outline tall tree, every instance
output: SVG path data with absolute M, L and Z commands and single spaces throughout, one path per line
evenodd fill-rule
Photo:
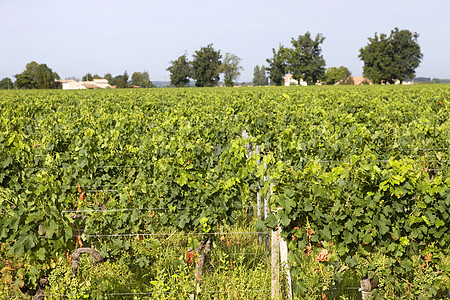
M 134 72 L 132 75 L 131 80 L 131 84 L 135 86 L 138 86 L 144 88 L 149 88 L 154 86 L 152 82 L 150 80 L 149 73 L 146 71 L 142 72 Z
M 14 85 L 11 79 L 7 77 L 3 78 L 0 82 L 0 89 L 13 89 L 14 87 Z
M 26 69 L 21 73 L 15 75 L 16 79 L 15 86 L 19 89 L 32 89 L 36 88 L 43 89 L 47 89 L 54 88 L 55 85 L 54 82 L 56 74 L 45 64 L 38 64 L 35 60 L 26 65 Z
M 260 69 L 260 77 L 259 75 L 260 81 L 260 85 L 263 86 L 267 86 L 268 84 L 268 78 L 266 72 L 266 68 L 263 64 Z
M 271 85 L 275 85 L 279 86 L 283 85 L 287 67 L 286 61 L 287 59 L 288 50 L 285 46 L 280 45 L 278 50 L 272 49 L 273 55 L 271 59 L 266 60 L 269 65 L 268 71 Z
M 169 66 L 166 70 L 170 72 L 170 81 L 172 86 L 179 87 L 184 87 L 189 86 L 189 81 L 190 81 L 189 77 L 191 76 L 191 69 L 188 59 L 187 61 L 186 52 L 185 54 L 177 58 L 177 60 L 173 61 L 170 62 L 171 66 Z
M 323 78 L 325 73 L 325 61 L 321 53 L 321 45 L 325 38 L 321 34 L 317 34 L 313 40 L 309 31 L 304 34 L 306 35 L 301 35 L 296 39 L 292 38 L 291 43 L 293 48 L 288 51 L 287 61 L 288 65 L 287 70 L 292 74 L 294 79 L 298 80 L 302 79 L 309 84 L 314 84 L 319 80 Z
M 235 84 L 235 80 L 240 76 L 241 72 L 243 69 L 240 65 L 241 58 L 233 54 L 227 53 L 226 52 L 225 57 L 223 63 L 221 66 L 221 70 L 224 75 L 224 82 L 225 86 L 229 87 L 233 87 Z
M 127 71 L 125 71 L 123 75 L 116 76 L 116 88 L 128 88 L 129 86 L 129 77 Z
M 353 81 L 351 77 L 351 73 L 346 67 L 342 66 L 338 68 L 334 67 L 332 67 L 328 68 L 325 73 L 325 79 L 327 84 L 337 84 L 335 83 L 344 84 L 353 84 Z
M 210 43 L 207 47 L 203 47 L 199 50 L 197 50 L 193 56 L 193 60 L 191 64 L 192 68 L 192 78 L 196 81 L 195 85 L 198 87 L 208 87 L 215 86 L 219 82 L 219 78 L 221 62 L 221 57 L 220 50 L 216 51 Z
M 368 38 L 369 44 L 360 49 L 360 53 L 358 57 L 364 62 L 363 71 L 363 75 L 375 83 L 394 83 L 395 80 L 403 81 L 409 78 L 412 79 L 415 75 L 415 70 L 419 65 L 423 57 L 417 40 L 419 35 L 406 30 L 400 30 L 396 28 L 388 36 L 384 34 L 377 35 L 377 32 L 373 38 Z
M 50 89 L 54 87 L 55 83 L 54 73 L 51 68 L 50 68 L 45 64 L 40 64 L 37 68 L 34 77 L 35 80 L 39 89 Z
M 252 81 L 254 86 L 263 86 L 268 85 L 268 78 L 267 78 L 265 66 L 263 64 L 260 68 L 258 65 L 254 67 L 253 79 Z
M 256 65 L 254 69 L 253 75 L 253 79 L 252 82 L 254 86 L 258 86 L 260 85 L 259 83 L 259 79 L 260 69 L 259 65 Z

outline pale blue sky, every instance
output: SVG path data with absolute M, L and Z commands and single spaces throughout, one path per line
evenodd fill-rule
M 116 76 L 127 70 L 129 74 L 135 71 L 149 71 L 151 80 L 169 80 L 169 74 L 166 70 L 170 62 L 187 51 L 190 59 L 195 50 L 212 43 L 215 49 L 235 54 L 242 58 L 243 71 L 239 81 L 251 81 L 254 66 L 264 64 L 280 43 L 289 46 L 291 38 L 309 31 L 313 34 L 322 33 L 326 38 L 322 46 L 327 67 L 346 65 L 354 75 L 362 75 L 362 63 L 358 58 L 359 51 L 375 33 L 388 33 L 395 27 L 419 33 L 419 42 L 424 58 L 416 72 L 416 76 L 450 78 L 450 0 L 380 0 L 376 1 L 350 0 L 295 1 L 239 0 L 216 1 L 208 0 L 187 1 L 139 0 L 74 0 L 70 1 L 54 0 L 0 0 L 0 78 L 12 76 L 23 71 L 27 63 L 33 60 L 47 64 L 63 78 L 71 76 L 81 77 L 88 72 L 102 75 L 109 72 Z

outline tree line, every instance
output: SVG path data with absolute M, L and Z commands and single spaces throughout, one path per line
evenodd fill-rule
M 292 39 L 290 47 L 279 45 L 278 49 L 272 48 L 272 57 L 267 59 L 268 67 L 258 65 L 254 68 L 253 79 L 253 85 L 260 86 L 269 84 L 276 85 L 283 85 L 285 74 L 291 74 L 296 81 L 304 80 L 309 84 L 320 82 L 328 84 L 352 84 L 351 73 L 345 66 L 325 68 L 325 60 L 322 54 L 321 46 L 326 38 L 320 33 L 313 37 L 309 31 Z M 397 80 L 402 81 L 414 78 L 416 69 L 419 65 L 423 57 L 417 40 L 419 35 L 408 30 L 400 30 L 396 28 L 391 31 L 390 35 L 375 33 L 374 37 L 368 37 L 369 43 L 360 49 L 358 57 L 364 62 L 362 75 L 374 83 L 392 83 Z M 210 87 L 219 85 L 220 74 L 223 75 L 224 85 L 229 87 L 234 86 L 243 69 L 240 63 L 242 59 L 234 54 L 228 53 L 223 57 L 220 50 L 216 50 L 210 44 L 195 51 L 190 62 L 186 52 L 175 60 L 169 62 L 170 66 L 166 69 L 170 74 L 170 82 L 173 87 L 187 87 L 193 79 L 196 87 Z M 41 89 L 56 88 L 54 79 L 59 79 L 59 75 L 45 64 L 39 64 L 33 61 L 27 64 L 25 69 L 22 73 L 15 75 L 16 81 L 6 78 L 0 81 L 0 89 L 12 88 L 21 89 Z M 114 85 L 118 88 L 125 88 L 133 86 L 148 87 L 153 87 L 148 71 L 133 73 L 130 80 L 127 72 L 114 77 L 109 73 L 105 74 L 103 78 L 107 79 L 110 85 Z M 83 77 L 83 81 L 88 81 L 101 76 L 88 74 Z
M 296 81 L 304 80 L 309 84 L 320 82 L 328 84 L 353 84 L 351 73 L 345 66 L 325 68 L 325 60 L 322 54 L 321 46 L 326 38 L 321 34 L 317 34 L 314 38 L 309 31 L 291 40 L 291 47 L 280 45 L 278 49 L 272 48 L 273 56 L 266 60 L 268 67 L 257 65 L 254 70 L 253 81 L 254 86 L 268 85 L 268 77 L 272 85 L 283 85 L 285 74 L 291 74 Z M 359 57 L 364 63 L 362 75 L 375 84 L 386 83 L 394 83 L 397 79 L 401 82 L 409 79 L 413 79 L 415 75 L 415 70 L 419 65 L 423 57 L 417 40 L 419 34 L 396 28 L 388 35 L 375 33 L 374 38 L 368 38 L 369 43 L 359 50 Z M 224 75 L 224 85 L 233 86 L 242 69 L 239 64 L 241 59 L 233 54 L 226 53 L 225 58 L 221 61 L 222 55 L 211 44 L 196 51 L 191 62 L 187 58 L 186 53 L 171 62 L 167 69 L 170 73 L 171 85 L 178 87 L 188 86 L 192 78 L 195 82 L 195 86 L 201 87 L 206 86 L 214 86 L 218 84 L 220 72 Z
M 195 87 L 209 87 L 216 86 L 219 82 L 220 74 L 224 74 L 224 82 L 225 86 L 231 87 L 235 85 L 238 77 L 243 69 L 240 65 L 241 58 L 232 53 L 225 53 L 225 56 L 222 62 L 222 55 L 220 50 L 215 50 L 212 44 L 210 44 L 194 52 L 192 61 L 189 61 L 186 53 L 182 55 L 175 60 L 170 62 L 170 66 L 166 70 L 170 72 L 170 81 L 172 86 L 179 87 L 188 87 L 191 79 L 195 80 Z

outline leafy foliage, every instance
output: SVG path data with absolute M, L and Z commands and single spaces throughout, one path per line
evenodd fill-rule
M 187 59 L 186 54 L 184 54 L 174 61 L 171 61 L 171 66 L 166 69 L 166 70 L 170 72 L 170 77 L 171 85 L 175 86 L 176 87 L 185 87 L 189 85 L 190 78 L 191 74 L 191 69 L 189 61 Z
M 233 54 L 227 53 L 226 52 L 224 60 L 221 66 L 221 71 L 224 75 L 224 82 L 225 86 L 229 87 L 233 87 L 235 84 L 235 80 L 239 77 L 240 73 L 243 69 L 239 64 L 241 60 L 242 59 Z
M 116 88 L 128 88 L 130 87 L 129 82 L 129 76 L 126 70 L 123 75 L 119 75 L 115 77 L 116 83 Z
M 17 285 L 33 287 L 78 246 L 99 248 L 104 258 L 116 258 L 144 267 L 152 264 L 151 255 L 136 255 L 131 239 L 160 232 L 216 233 L 229 224 L 235 224 L 238 212 L 260 184 L 264 195 L 273 183 L 272 206 L 284 208 L 265 224 L 272 228 L 280 221 L 285 236 L 289 241 L 291 263 L 295 263 L 307 248 L 324 241 L 335 246 L 335 257 L 350 267 L 360 268 L 362 276 L 386 273 L 370 258 L 372 253 L 382 253 L 391 263 L 393 274 L 411 282 L 417 265 L 427 262 L 432 273 L 447 270 L 440 257 L 448 256 L 449 192 L 449 88 L 445 86 L 385 87 L 313 87 L 303 90 L 284 88 L 225 89 L 171 90 L 75 91 L 69 94 L 59 91 L 0 91 L 0 191 L 2 259 L 11 264 Z M 247 159 L 248 143 L 260 146 L 262 158 L 269 168 L 257 167 L 257 156 Z M 241 138 L 243 128 L 252 135 L 250 139 Z M 430 281 L 442 280 L 427 273 Z M 302 292 L 300 279 L 295 291 Z M 263 176 L 271 179 L 264 184 Z
M 11 79 L 7 77 L 3 78 L 0 82 L 0 89 L 13 89 L 14 87 L 14 85 Z
M 315 84 L 317 81 L 322 79 L 325 73 L 325 61 L 321 53 L 321 49 L 320 45 L 324 42 L 325 37 L 318 33 L 314 39 L 312 39 L 311 35 L 308 31 L 305 35 L 301 35 L 296 39 L 292 38 L 291 42 L 292 46 L 288 53 L 287 60 L 287 70 L 292 73 L 294 79 L 298 80 L 302 79 L 309 84 Z
M 16 89 L 50 89 L 55 87 L 54 80 L 60 77 L 55 73 L 45 64 L 38 64 L 35 60 L 26 65 L 26 69 L 21 73 L 15 75 L 16 79 L 15 84 Z
M 210 87 L 214 86 L 219 82 L 219 78 L 220 70 L 222 62 L 221 61 L 222 55 L 220 54 L 220 50 L 214 50 L 213 45 L 209 44 L 207 47 L 203 47 L 199 50 L 197 50 L 193 56 L 193 60 L 191 63 L 192 78 L 196 81 L 195 85 L 198 87 Z
M 396 80 L 402 81 L 414 78 L 415 70 L 419 65 L 424 55 L 420 51 L 420 47 L 417 41 L 419 35 L 406 30 L 400 30 L 396 28 L 390 32 L 389 37 L 385 34 L 376 35 L 372 38 L 369 38 L 369 44 L 360 49 L 359 58 L 364 62 L 363 71 L 363 75 L 371 80 L 375 83 L 392 83 Z
M 253 78 L 252 82 L 254 86 L 264 86 L 268 85 L 268 78 L 266 74 L 266 69 L 264 65 L 263 64 L 260 68 L 257 64 L 254 69 Z
M 135 72 L 132 74 L 131 81 L 131 85 L 138 86 L 144 88 L 149 88 L 154 87 L 153 83 L 150 81 L 150 77 L 148 72 L 146 71 L 142 72 Z
M 332 67 L 328 68 L 325 73 L 326 83 L 329 84 L 337 84 L 335 83 L 344 84 L 353 84 L 353 81 L 351 77 L 351 72 L 345 67 L 342 66 L 338 68 L 334 67 Z
M 269 65 L 268 69 L 270 81 L 271 85 L 282 86 L 284 81 L 284 76 L 287 70 L 287 61 L 286 63 L 288 49 L 284 46 L 280 45 L 278 50 L 272 49 L 273 54 L 272 58 L 266 60 Z

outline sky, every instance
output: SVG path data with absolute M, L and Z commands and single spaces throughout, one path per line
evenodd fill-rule
M 102 75 L 106 73 L 118 74 L 149 71 L 151 81 L 170 81 L 168 68 L 171 62 L 186 52 L 190 60 L 195 51 L 210 44 L 223 55 L 228 52 L 240 56 L 243 69 L 239 81 L 251 82 L 255 65 L 267 65 L 266 59 L 272 57 L 272 48 L 278 49 L 279 45 L 290 46 L 291 39 L 309 32 L 314 36 L 320 32 L 325 38 L 321 48 L 327 67 L 345 66 L 356 76 L 362 75 L 363 62 L 358 59 L 359 49 L 368 44 L 368 38 L 377 33 L 388 33 L 396 27 L 419 33 L 418 41 L 424 56 L 421 64 L 416 70 L 416 77 L 450 78 L 450 16 L 450 0 L 380 0 L 376 1 L 332 0 L 313 1 L 295 0 L 274 1 L 262 0 L 231 0 L 223 1 L 201 0 L 190 1 L 174 0 L 70 0 L 0 0 L 0 78 L 11 77 L 22 72 L 28 62 L 35 61 L 46 64 L 62 78 L 73 77 L 81 78 L 86 72 Z

